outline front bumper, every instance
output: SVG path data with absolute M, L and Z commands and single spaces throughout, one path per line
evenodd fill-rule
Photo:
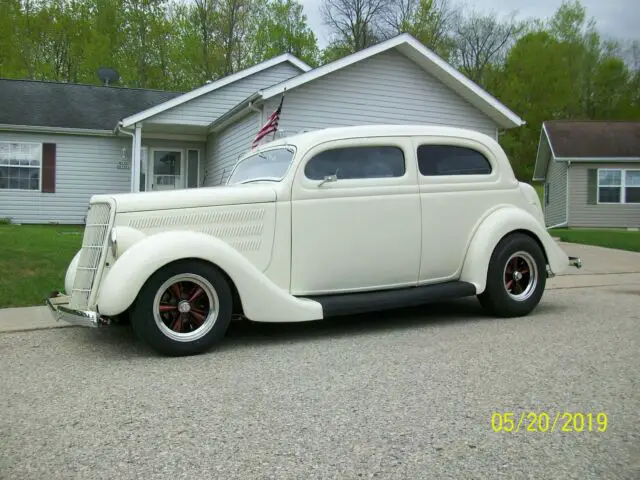
M 57 293 L 53 293 L 46 298 L 46 303 L 54 317 L 57 321 L 62 320 L 71 324 L 88 327 L 98 327 L 103 325 L 106 323 L 97 312 L 76 310 L 69 308 L 70 297 L 69 296 Z

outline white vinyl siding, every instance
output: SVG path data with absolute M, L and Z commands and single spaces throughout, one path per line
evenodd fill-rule
M 256 112 L 248 115 L 221 131 L 211 135 L 208 144 L 207 153 L 206 177 L 205 186 L 215 186 L 224 184 L 230 175 L 233 168 L 241 155 L 249 151 L 252 142 L 260 127 L 260 114 Z
M 440 81 L 428 74 L 413 62 L 397 51 L 387 51 L 379 54 L 286 92 L 279 128 L 286 134 L 293 134 L 305 129 L 317 129 L 329 127 L 368 124 L 428 124 L 469 128 L 486 134 L 496 139 L 498 128 L 496 123 Z M 274 97 L 265 104 L 265 119 L 277 106 L 281 97 Z
M 131 141 L 129 137 L 124 138 L 70 135 L 0 132 L 0 141 L 50 143 L 56 143 L 56 193 L 43 193 L 35 191 L 0 190 L 0 218 L 11 218 L 14 223 L 45 223 L 78 224 L 83 223 L 90 197 L 95 194 L 130 192 L 130 169 L 120 169 L 117 165 L 122 158 L 124 147 L 126 156 L 130 155 Z
M 282 63 L 208 93 L 145 120 L 145 123 L 172 124 L 207 126 L 237 104 L 259 90 L 279 83 L 302 73 L 299 69 L 288 63 Z

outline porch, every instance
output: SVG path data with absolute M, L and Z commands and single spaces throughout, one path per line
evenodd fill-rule
M 211 137 L 206 128 L 198 125 L 162 124 L 147 122 L 143 122 L 135 125 L 133 129 L 118 128 L 117 133 L 131 136 L 131 144 L 129 156 L 131 192 L 159 191 L 202 187 L 205 180 L 205 169 L 207 158 L 207 144 Z

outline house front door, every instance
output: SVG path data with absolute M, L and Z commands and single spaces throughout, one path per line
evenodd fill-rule
M 152 149 L 149 158 L 149 166 L 148 170 L 151 174 L 149 177 L 149 190 L 153 191 L 164 190 L 180 189 L 185 187 L 184 183 L 185 177 L 182 150 L 176 149 Z

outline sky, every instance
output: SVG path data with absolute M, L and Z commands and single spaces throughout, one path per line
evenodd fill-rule
M 640 0 L 581 0 L 582 5 L 586 8 L 587 17 L 593 17 L 596 21 L 599 32 L 606 37 L 610 36 L 619 40 L 640 39 Z M 563 0 L 467 0 L 465 3 L 477 11 L 484 13 L 495 13 L 500 17 L 505 17 L 515 11 L 519 20 L 533 17 L 542 19 L 551 17 L 561 4 Z M 298 0 L 303 6 L 310 26 L 318 38 L 319 47 L 324 48 L 328 41 L 328 36 L 320 14 L 320 6 L 323 0 Z

